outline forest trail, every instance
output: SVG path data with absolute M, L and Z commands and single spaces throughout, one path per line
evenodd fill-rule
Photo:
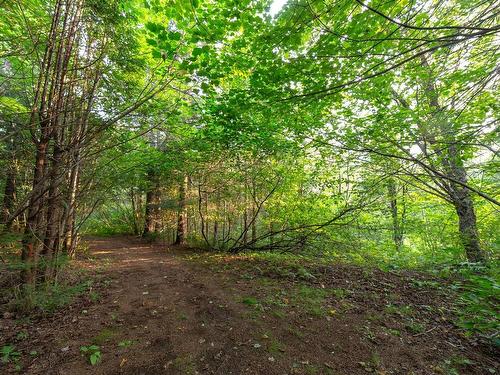
M 89 240 L 91 264 L 106 266 L 97 270 L 99 279 L 95 291 L 99 297 L 97 302 L 75 303 L 51 317 L 29 325 L 37 327 L 29 334 L 31 349 L 36 349 L 40 355 L 24 367 L 23 374 L 148 374 L 280 374 L 436 374 L 447 367 L 460 366 L 461 373 L 481 374 L 486 369 L 499 369 L 491 354 L 473 348 L 453 333 L 444 317 L 425 316 L 428 322 L 421 331 L 408 333 L 392 325 L 404 320 L 404 309 L 396 311 L 394 319 L 376 315 L 388 309 L 378 307 L 377 297 L 367 298 L 366 293 L 350 300 L 343 292 L 334 293 L 339 303 L 325 314 L 314 311 L 316 301 L 308 288 L 306 295 L 290 293 L 298 285 L 305 289 L 304 283 L 277 278 L 273 281 L 273 271 L 265 277 L 253 277 L 251 272 L 265 265 L 246 264 L 243 268 L 227 258 L 217 268 L 189 258 L 193 251 L 146 244 L 128 236 Z M 338 283 L 342 282 L 346 290 L 351 284 L 354 294 L 361 288 L 379 294 L 376 284 L 364 284 L 363 275 L 350 268 L 335 268 Z M 92 366 L 80 352 L 80 346 L 99 345 L 102 357 L 98 365 Z M 422 305 L 421 299 L 434 299 L 432 295 L 409 289 L 400 292 L 403 297 Z M 385 288 L 405 288 L 398 278 L 388 279 L 388 274 L 375 274 Z M 454 358 L 468 358 L 472 364 L 454 364 Z
M 60 347 L 68 350 L 56 355 L 54 359 L 34 365 L 28 373 L 39 374 L 167 374 L 171 373 L 194 374 L 195 361 L 205 357 L 200 370 L 218 374 L 263 373 L 267 364 L 260 368 L 252 364 L 252 372 L 243 371 L 247 364 L 244 359 L 251 363 L 253 357 L 244 337 L 240 337 L 241 332 L 250 333 L 252 328 L 240 318 L 242 307 L 228 299 L 218 285 L 182 262 L 172 250 L 166 252 L 164 246 L 145 244 L 135 239 L 115 237 L 108 239 L 95 239 L 90 241 L 91 254 L 98 264 L 107 264 L 103 273 L 104 279 L 110 282 L 102 301 L 85 309 L 86 313 L 80 314 L 74 323 L 74 318 L 58 332 L 54 332 L 54 344 L 61 343 Z M 102 351 L 102 361 L 96 366 L 92 367 L 80 356 L 79 347 L 97 343 Z M 128 344 L 120 347 L 116 344 L 120 342 Z

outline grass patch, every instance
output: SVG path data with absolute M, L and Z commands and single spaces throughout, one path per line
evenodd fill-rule
M 273 316 L 279 319 L 283 319 L 286 318 L 286 313 L 284 311 L 280 310 L 273 310 L 271 313 Z
M 425 329 L 424 325 L 421 324 L 413 321 L 409 322 L 405 325 L 405 327 L 406 329 L 412 333 L 415 334 L 423 333 Z
M 457 300 L 457 307 L 456 311 L 458 315 L 457 325 L 465 330 L 467 335 L 477 334 L 489 341 L 496 346 L 500 346 L 498 315 L 500 308 L 500 286 L 494 276 L 486 275 L 469 275 L 466 281 L 455 284 L 454 288 L 459 291 L 459 296 Z
M 294 293 L 291 297 L 293 304 L 299 306 L 302 310 L 311 315 L 318 316 L 322 316 L 326 314 L 326 310 L 323 305 L 325 299 L 329 294 L 327 290 L 319 288 L 312 287 L 305 285 L 301 285 Z
M 131 346 L 135 344 L 136 344 L 136 342 L 132 340 L 122 340 L 124 341 L 120 341 L 117 345 L 121 348 L 126 348 Z
M 289 326 L 287 329 L 288 332 L 292 335 L 300 339 L 302 339 L 305 337 L 305 333 L 299 329 L 294 326 Z
M 175 369 L 183 374 L 188 375 L 193 375 L 197 372 L 195 363 L 193 359 L 189 354 L 188 356 L 184 356 L 178 357 L 173 361 L 173 365 L 174 369 Z
M 281 354 L 285 351 L 284 349 L 284 345 L 281 343 L 276 339 L 271 339 L 271 340 L 267 346 L 267 350 L 271 355 L 276 356 L 280 355 Z
M 26 288 L 22 290 L 18 289 L 14 291 L 14 296 L 9 305 L 10 309 L 24 313 L 36 310 L 44 314 L 51 314 L 57 310 L 71 303 L 77 297 L 85 294 L 91 287 L 93 283 L 92 280 L 87 280 L 74 285 L 61 284 L 57 283 L 53 284 L 45 284 L 36 289 Z
M 402 316 L 400 317 L 410 316 L 413 314 L 413 310 L 411 306 L 407 305 L 398 306 L 398 305 L 389 304 L 385 307 L 384 311 L 389 314 Z
M 92 339 L 92 343 L 96 345 L 102 345 L 107 342 L 109 342 L 112 338 L 118 334 L 118 330 L 115 328 L 105 328 L 99 332 L 99 334 Z
M 259 303 L 257 299 L 253 297 L 243 297 L 241 301 L 242 303 L 248 306 L 257 306 Z
M 188 315 L 186 313 L 182 312 L 180 312 L 179 314 L 178 312 L 177 318 L 180 320 L 184 321 L 188 320 Z

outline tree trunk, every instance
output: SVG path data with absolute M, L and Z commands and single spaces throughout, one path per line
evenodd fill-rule
M 463 186 L 452 182 L 449 186 L 450 188 L 450 196 L 452 200 L 458 217 L 459 225 L 459 230 L 461 241 L 464 247 L 467 259 L 471 262 L 481 262 L 485 260 L 484 252 L 481 247 L 477 227 L 477 221 L 473 201 L 469 190 Z M 462 164 L 458 158 L 458 154 L 455 144 L 448 145 L 448 156 L 444 161 L 449 176 L 458 181 L 466 185 L 468 182 L 466 171 Z
M 242 221 L 243 227 L 243 243 L 245 246 L 248 242 L 248 214 L 247 207 L 245 207 L 243 213 Z
M 213 224 L 213 245 L 216 249 L 218 245 L 218 222 L 216 219 Z
M 176 245 L 183 245 L 186 243 L 187 227 L 187 212 L 186 197 L 188 186 L 188 178 L 189 177 L 185 176 L 180 184 L 179 189 L 179 210 L 178 215 L 177 230 L 175 242 Z
M 38 255 L 40 240 L 42 237 L 41 230 L 42 222 L 42 210 L 45 191 L 44 177 L 46 158 L 46 153 L 48 142 L 44 140 L 37 143 L 37 152 L 36 156 L 32 190 L 30 197 L 25 229 L 22 244 L 22 251 L 21 258 L 24 265 L 22 273 L 22 277 L 25 284 L 34 284 L 36 273 L 36 264 L 38 260 Z
M 159 179 L 155 172 L 149 170 L 148 175 L 149 186 L 146 195 L 146 199 L 145 224 L 143 233 L 143 237 L 147 237 L 149 235 L 153 233 L 157 233 L 159 225 L 158 226 L 159 214 L 159 203 L 160 198 L 159 187 Z
M 61 169 L 62 157 L 62 151 L 56 143 L 53 149 L 51 170 L 49 176 L 49 190 L 47 203 L 46 224 L 45 234 L 41 254 L 43 257 L 45 268 L 45 276 L 46 282 L 54 276 L 56 267 L 55 260 L 57 257 L 60 244 L 60 226 L 62 217 L 61 208 L 62 208 L 60 191 L 62 168 Z
M 397 190 L 395 182 L 392 178 L 388 180 L 388 192 L 392 222 L 393 239 L 395 247 L 398 252 L 401 250 L 403 243 L 403 230 L 402 226 L 400 222 L 398 209 Z
M 136 194 L 136 193 L 133 187 L 132 187 L 130 192 L 130 196 L 132 207 L 133 222 L 134 228 L 134 234 L 136 235 L 140 235 L 141 231 L 141 211 L 142 205 L 141 198 L 141 194 Z
M 424 83 L 424 91 L 430 107 L 433 111 L 430 126 L 422 121 L 417 122 L 423 141 L 418 143 L 419 147 L 426 157 L 430 158 L 433 156 L 437 157 L 436 164 L 441 166 L 443 170 L 441 175 L 431 172 L 429 173 L 434 180 L 439 182 L 439 186 L 450 199 L 454 206 L 459 220 L 459 232 L 467 259 L 472 262 L 479 262 L 486 259 L 480 244 L 474 205 L 469 190 L 464 187 L 467 183 L 467 175 L 460 149 L 458 147 L 457 135 L 450 118 L 445 109 L 439 104 L 439 92 L 433 77 L 430 75 Z M 410 109 L 410 104 L 394 91 L 396 100 L 405 108 Z M 433 73 L 426 57 L 422 54 L 421 59 L 422 65 L 428 68 L 429 73 Z M 432 153 L 429 153 L 428 146 L 432 147 Z
M 4 229 L 7 231 L 11 230 L 13 222 L 15 218 L 10 217 L 13 212 L 16 200 L 16 174 L 15 161 L 11 160 L 7 170 L 5 185 L 3 201 L 2 212 L 2 221 L 5 225 Z
M 253 202 L 252 207 L 252 221 L 253 219 L 251 226 L 251 237 L 252 243 L 255 243 L 257 235 L 257 211 L 256 207 L 255 202 Z
M 63 238 L 63 252 L 66 254 L 71 256 L 74 252 L 73 243 L 74 243 L 73 238 L 75 234 L 76 210 L 76 199 L 79 176 L 79 164 L 74 160 L 70 161 L 74 163 L 71 167 L 68 178 L 69 188 L 67 192 L 66 205 L 63 216 L 63 226 L 62 224 L 63 232 L 62 236 Z

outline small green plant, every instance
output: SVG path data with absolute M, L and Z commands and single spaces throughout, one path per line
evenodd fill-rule
M 23 330 L 24 331 L 20 331 L 16 336 L 17 339 L 19 340 L 23 340 L 29 337 L 29 336 L 28 332 Z
M 458 314 L 457 325 L 465 330 L 468 335 L 475 333 L 480 335 L 490 340 L 496 345 L 500 344 L 498 337 L 498 300 L 500 296 L 500 286 L 494 278 L 489 276 L 479 276 L 475 275 L 471 276 L 467 275 L 468 279 L 466 283 L 458 283 L 453 287 L 461 292 L 457 302 L 457 312 Z
M 183 356 L 179 357 L 177 357 L 173 362 L 173 366 L 176 370 L 180 371 L 184 374 L 189 375 L 193 375 L 197 372 L 195 363 L 193 359 L 190 355 L 184 357 Z
M 397 329 L 390 328 L 386 327 L 381 327 L 384 332 L 388 335 L 395 336 L 395 337 L 399 337 L 401 336 L 401 332 Z
M 272 313 L 273 316 L 279 319 L 283 319 L 287 316 L 286 315 L 283 311 L 279 310 L 273 310 Z
M 426 289 L 437 289 L 441 286 L 440 285 L 437 281 L 423 280 L 412 279 L 411 282 L 413 285 L 419 288 Z
M 405 326 L 410 332 L 414 334 L 418 334 L 424 332 L 425 327 L 421 324 L 413 321 L 408 323 Z
M 118 330 L 116 328 L 110 327 L 109 328 L 105 328 L 100 331 L 99 334 L 92 339 L 92 343 L 96 345 L 101 345 L 111 340 L 114 336 L 118 334 Z
M 188 319 L 188 315 L 186 313 L 182 312 L 181 311 L 178 315 L 178 319 L 181 320 L 185 321 L 186 320 Z
M 306 285 L 301 285 L 295 292 L 291 297 L 292 303 L 302 307 L 303 310 L 309 314 L 315 316 L 322 316 L 326 314 L 326 310 L 323 305 L 325 299 L 328 294 L 328 290 L 308 286 Z
M 367 338 L 372 341 L 374 341 L 376 340 L 376 336 L 374 332 L 372 330 L 370 326 L 366 325 L 367 326 L 363 326 L 361 330 L 362 334 Z
M 258 302 L 256 298 L 252 297 L 246 297 L 242 299 L 242 303 L 247 305 L 250 306 L 254 306 L 258 305 Z
M 1 362 L 3 363 L 16 362 L 20 359 L 21 353 L 15 350 L 15 346 L 13 345 L 5 345 L 1 348 L 0 352 L 1 356 Z
M 398 315 L 402 317 L 406 316 L 410 316 L 413 312 L 412 307 L 408 305 L 396 306 L 398 305 L 389 304 L 384 308 L 385 312 L 389 314 Z
M 100 349 L 100 347 L 96 345 L 91 345 L 87 346 L 81 346 L 80 348 L 80 352 L 84 355 L 88 357 L 90 364 L 94 366 L 95 365 L 101 360 L 102 356 Z
M 101 298 L 100 294 L 98 292 L 94 291 L 90 291 L 89 294 L 89 299 L 94 303 L 98 302 Z
M 268 343 L 267 349 L 269 353 L 275 356 L 279 355 L 283 352 L 285 351 L 284 348 L 283 344 L 281 344 L 278 340 L 274 339 L 273 338 L 269 344 Z
M 309 272 L 306 268 L 302 267 L 299 266 L 296 271 L 296 276 L 301 279 L 308 280 L 312 280 L 316 278 L 313 274 Z
M 331 294 L 337 298 L 341 299 L 344 298 L 349 294 L 348 290 L 341 288 L 333 288 L 331 289 L 330 290 Z
M 126 348 L 133 345 L 134 343 L 134 341 L 130 340 L 123 340 L 118 343 L 118 346 L 122 348 Z
M 440 371 L 446 375 L 458 375 L 461 373 L 459 369 L 466 366 L 474 364 L 474 362 L 465 357 L 457 356 L 455 356 L 445 360 L 444 361 L 441 366 L 438 367 Z
M 289 326 L 287 329 L 287 333 L 288 332 L 292 335 L 300 339 L 302 339 L 305 337 L 305 333 L 298 329 L 293 326 Z
M 318 366 L 310 364 L 306 364 L 304 368 L 305 374 L 312 375 L 318 374 L 320 373 L 320 369 Z
M 380 356 L 378 352 L 373 352 L 367 362 L 358 362 L 363 368 L 365 371 L 369 372 L 373 372 L 380 368 L 381 364 L 381 361 Z
M 92 285 L 92 280 L 88 280 L 74 285 L 70 285 L 63 283 L 59 283 L 46 285 L 42 288 L 34 289 L 30 287 L 24 287 L 23 290 L 17 290 L 11 303 L 13 308 L 16 310 L 26 312 L 36 309 L 46 314 L 50 314 L 73 301 L 77 297 L 85 293 Z

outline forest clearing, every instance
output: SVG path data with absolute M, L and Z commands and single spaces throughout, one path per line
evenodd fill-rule
M 0 0 L 0 374 L 397 374 L 496 374 L 500 372 L 499 302 L 500 196 L 498 148 L 500 12 L 496 0 Z

